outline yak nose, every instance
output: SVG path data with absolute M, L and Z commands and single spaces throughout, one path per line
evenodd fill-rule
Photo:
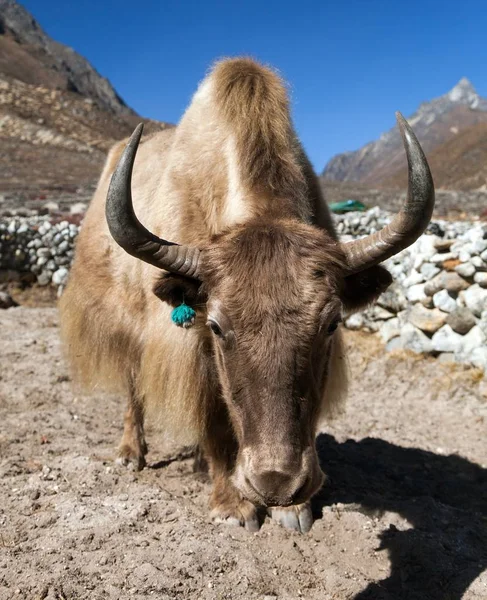
M 303 492 L 307 485 L 307 476 L 294 476 L 281 471 L 271 470 L 267 470 L 252 475 L 248 480 L 251 485 L 254 489 L 264 500 L 267 505 L 274 506 L 284 506 L 293 504 L 299 499 L 301 492 Z

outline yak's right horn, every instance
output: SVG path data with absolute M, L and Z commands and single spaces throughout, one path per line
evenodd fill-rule
M 159 238 L 146 229 L 139 221 L 134 213 L 131 190 L 131 180 L 134 162 L 144 125 L 140 123 L 133 133 L 119 161 L 111 179 L 106 202 L 106 217 L 110 233 L 116 242 L 129 254 L 161 269 L 193 278 L 198 279 L 200 250 L 196 247 L 175 244 Z

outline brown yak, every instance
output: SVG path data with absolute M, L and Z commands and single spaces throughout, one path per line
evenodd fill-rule
M 390 274 L 378 264 L 413 243 L 426 228 L 434 207 L 434 187 L 426 159 L 411 129 L 399 113 L 398 120 L 409 163 L 409 190 L 405 206 L 382 231 L 345 244 L 338 240 L 315 175 L 293 129 L 285 85 L 276 73 L 252 60 L 241 58 L 219 61 L 199 87 L 178 127 L 150 136 L 140 144 L 142 126 L 138 127 L 128 142 L 119 143 L 111 150 L 78 238 L 76 256 L 67 287 L 60 302 L 63 336 L 74 371 L 87 386 L 103 386 L 121 391 L 129 397 L 118 461 L 140 470 L 145 464 L 144 419 L 157 422 L 171 439 L 201 448 L 214 483 L 210 501 L 212 519 L 258 529 L 264 508 L 286 527 L 307 532 L 312 523 L 309 501 L 324 481 L 315 450 L 315 437 L 321 421 L 341 401 L 346 390 L 346 372 L 339 324 L 343 315 L 372 302 L 391 282 Z M 196 311 L 193 327 L 180 328 L 171 321 L 171 310 L 184 303 Z

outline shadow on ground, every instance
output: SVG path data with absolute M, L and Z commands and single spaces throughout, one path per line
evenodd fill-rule
M 391 564 L 390 576 L 382 581 L 371 584 L 353 600 L 460 600 L 467 589 L 487 565 L 487 470 L 457 455 L 443 456 L 415 448 L 403 448 L 379 439 L 366 438 L 360 441 L 349 440 L 339 444 L 331 435 L 320 435 L 316 443 L 323 470 L 328 476 L 328 483 L 313 500 L 313 509 L 318 519 L 322 515 L 322 508 L 339 502 L 345 505 L 344 510 L 357 510 L 373 516 L 388 511 L 399 513 L 413 526 L 403 532 L 392 526 L 380 534 L 378 548 L 388 551 Z

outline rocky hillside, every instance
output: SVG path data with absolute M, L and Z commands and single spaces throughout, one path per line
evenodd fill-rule
M 30 13 L 14 0 L 0 0 L 0 71 L 3 75 L 23 81 L 24 83 L 75 92 L 82 96 L 90 98 L 102 109 L 118 115 L 135 115 L 134 111 L 125 104 L 107 79 L 98 74 L 89 62 L 72 49 L 51 39 L 42 29 Z
M 99 175 L 107 149 L 116 141 L 129 135 L 138 122 L 145 121 L 149 125 L 148 130 L 166 128 L 167 124 L 143 119 L 127 106 L 113 88 L 108 80 L 99 75 L 87 61 L 71 49 L 50 39 L 32 16 L 14 0 L 0 0 L 0 162 L 2 166 L 0 174 L 0 192 L 7 202 L 12 194 L 19 203 L 33 197 L 50 197 L 57 192 L 64 193 L 92 187 Z
M 473 145 L 480 143 L 485 144 L 485 127 L 487 123 L 487 100 L 479 96 L 470 82 L 464 77 L 450 92 L 429 102 L 423 103 L 416 112 L 408 118 L 425 150 L 432 159 L 432 168 L 437 187 L 450 188 L 475 189 L 482 185 L 482 175 L 476 175 L 479 165 Z M 405 156 L 398 128 L 394 127 L 377 140 L 368 144 L 359 150 L 338 155 L 331 159 L 323 171 L 323 177 L 330 180 L 362 183 L 372 186 L 386 185 L 403 187 L 405 183 Z M 450 167 L 441 167 L 445 156 L 450 157 L 450 163 L 454 162 L 456 166 L 453 171 Z M 455 150 L 460 139 L 459 148 L 468 145 L 473 154 L 467 150 Z M 470 131 L 467 143 L 462 136 L 466 130 Z M 438 159 L 433 160 L 434 152 L 437 152 Z M 479 133 L 472 136 L 472 132 Z

